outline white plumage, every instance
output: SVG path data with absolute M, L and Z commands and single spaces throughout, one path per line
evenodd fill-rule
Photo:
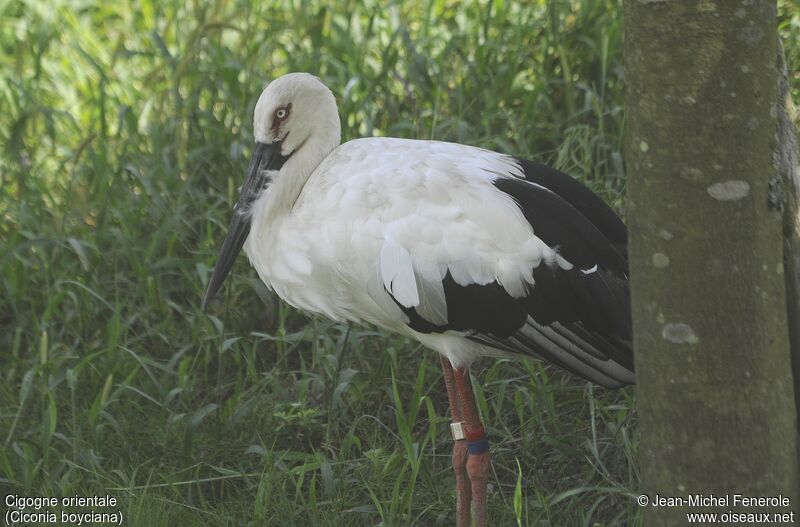
M 254 127 L 257 146 L 231 228 L 222 256 L 243 246 L 263 282 L 292 306 L 339 321 L 368 322 L 412 337 L 448 357 L 455 367 L 466 367 L 481 355 L 537 354 L 586 377 L 609 386 L 634 382 L 629 348 L 626 261 L 616 216 L 586 189 L 562 174 L 536 173 L 527 162 L 476 147 L 450 143 L 387 138 L 358 139 L 339 146 L 340 126 L 334 96 L 317 78 L 307 74 L 290 74 L 273 81 L 264 91 L 256 107 Z M 225 256 L 215 270 L 206 300 L 211 298 L 233 263 Z M 583 303 L 596 301 L 601 305 L 584 313 Z M 562 218 L 541 216 L 551 210 Z M 601 313 L 608 310 L 621 312 L 618 316 Z

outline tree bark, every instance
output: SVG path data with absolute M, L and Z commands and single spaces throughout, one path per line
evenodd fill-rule
M 788 80 L 788 71 L 782 45 L 778 38 L 777 64 L 778 68 L 778 91 L 777 95 L 778 141 L 774 159 L 775 166 L 781 178 L 781 194 L 784 211 L 784 262 L 786 277 L 787 309 L 795 388 L 796 409 L 800 412 L 800 151 L 795 123 L 796 111 L 792 100 Z
M 631 279 L 640 438 L 639 452 L 643 489 L 650 497 L 728 496 L 729 504 L 721 507 L 645 507 L 645 525 L 687 525 L 687 512 L 798 512 L 797 421 L 789 337 L 783 239 L 781 176 L 774 163 L 777 130 L 776 9 L 775 1 L 727 0 L 626 0 L 625 5 L 625 43 L 628 191 Z M 763 497 L 788 496 L 791 508 L 742 507 L 733 494 Z

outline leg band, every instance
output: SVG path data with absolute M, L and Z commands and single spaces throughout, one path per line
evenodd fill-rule
M 454 441 L 462 440 L 466 438 L 463 422 L 452 422 L 450 425 L 452 437 Z
M 468 442 L 476 441 L 481 439 L 485 437 L 485 429 L 481 424 L 477 429 L 471 430 L 467 430 L 465 436 Z
M 469 454 L 481 454 L 489 450 L 489 443 L 482 425 L 476 429 L 471 431 L 467 430 L 466 435 L 468 450 Z
M 474 441 L 468 441 L 467 444 L 469 454 L 477 455 L 489 451 L 489 443 L 488 438 L 484 437 Z

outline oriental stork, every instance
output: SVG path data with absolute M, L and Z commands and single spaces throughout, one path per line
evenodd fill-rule
M 341 322 L 365 322 L 411 337 L 440 354 L 452 417 L 453 461 L 457 490 L 457 526 L 468 527 L 473 513 L 477 526 L 487 525 L 486 493 L 490 461 L 489 444 L 475 404 L 468 368 L 479 357 L 541 358 L 604 387 L 613 388 L 634 383 L 627 257 L 627 231 L 622 221 L 602 200 L 576 180 L 548 166 L 476 147 L 446 142 L 392 138 L 361 138 L 340 145 L 340 123 L 334 94 L 316 77 L 306 73 L 291 73 L 275 79 L 264 89 L 254 110 L 254 148 L 248 170 L 203 301 L 204 310 L 216 295 L 242 247 L 262 281 L 291 306 Z

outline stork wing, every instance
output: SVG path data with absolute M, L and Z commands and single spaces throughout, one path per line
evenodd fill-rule
M 522 172 L 498 173 L 484 182 L 485 211 L 459 220 L 476 231 L 487 231 L 470 237 L 472 241 L 493 236 L 505 239 L 492 245 L 497 254 L 495 261 L 486 260 L 493 252 L 485 247 L 474 247 L 472 252 L 450 251 L 429 261 L 420 246 L 410 250 L 390 240 L 385 241 L 380 257 L 381 271 L 385 288 L 407 316 L 409 327 L 421 333 L 458 331 L 475 341 L 508 352 L 538 356 L 596 383 L 610 388 L 634 382 L 625 226 L 609 207 L 588 189 L 567 175 L 543 165 L 526 161 L 516 161 Z M 525 218 L 528 240 L 517 238 L 519 258 L 509 257 L 508 237 L 497 226 L 508 212 L 502 204 L 509 202 L 518 209 L 515 216 Z M 504 220 L 507 228 L 512 231 L 521 227 L 508 219 Z M 457 245 L 460 240 L 444 240 L 444 245 Z

